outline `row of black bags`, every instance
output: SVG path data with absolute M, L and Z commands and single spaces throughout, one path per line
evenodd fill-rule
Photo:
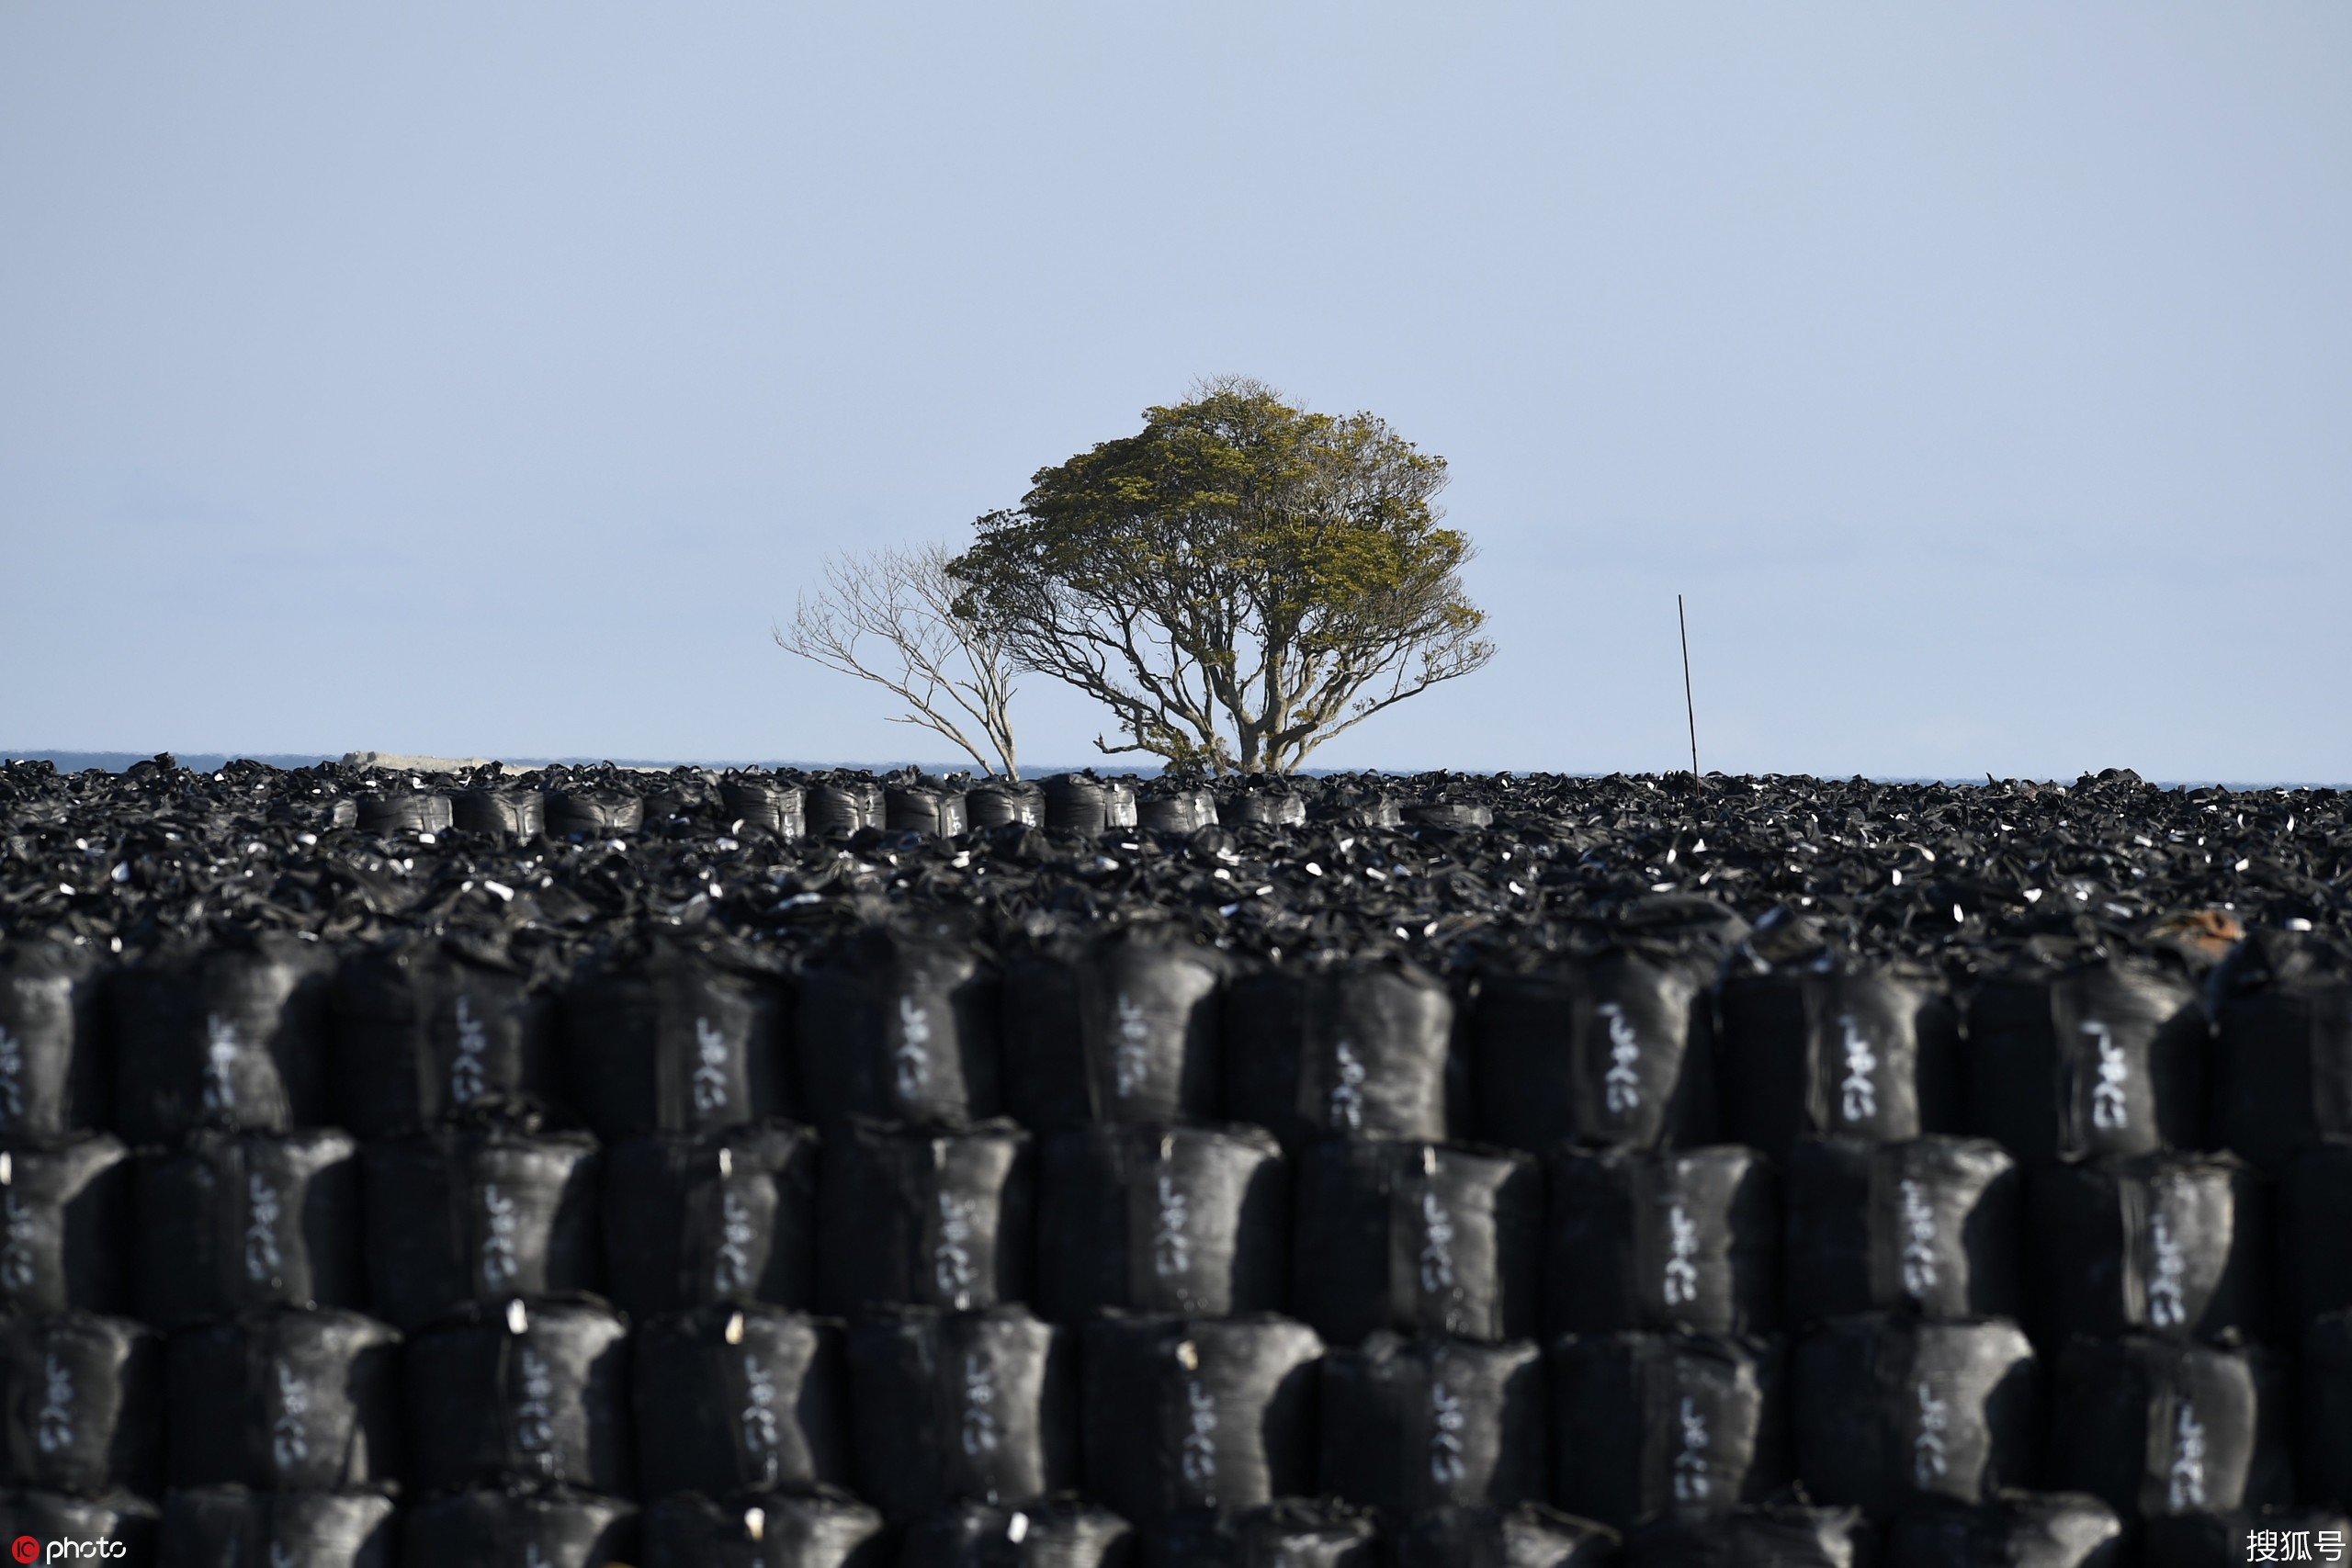
M 1975 1504 L 2014 1485 L 2043 1485 L 2096 1496 L 2120 1521 L 2245 1511 L 2290 1502 L 2297 1488 L 2286 1437 L 2298 1417 L 2284 1365 L 2267 1353 L 2132 1337 L 2073 1341 L 2045 1375 L 2023 1336 L 2007 1323 L 1924 1324 L 1876 1314 L 1831 1321 L 1797 1340 L 1667 1333 L 1562 1337 L 1548 1348 L 1378 1334 L 1353 1348 L 1327 1348 L 1306 1326 L 1270 1314 L 1214 1320 L 1112 1313 L 1073 1334 L 1017 1309 L 876 1311 L 843 1325 L 768 1307 L 720 1308 L 652 1320 L 636 1330 L 600 1303 L 517 1300 L 410 1337 L 354 1314 L 282 1309 L 173 1337 L 90 1314 L 17 1319 L 0 1332 L 11 1487 L 102 1501 L 118 1491 L 241 1486 L 273 1494 L 402 1490 L 427 1497 L 528 1486 L 650 1498 L 854 1486 L 887 1524 L 904 1528 L 970 1500 L 1019 1507 L 1078 1487 L 1123 1519 L 1153 1529 L 1317 1493 L 1397 1520 L 1447 1506 L 1499 1507 L 1543 1500 L 1613 1528 L 1806 1495 L 1885 1524 L 1925 1505 Z M 2306 1337 L 2300 1397 L 2305 1495 L 2352 1496 L 2352 1314 L 2329 1314 Z
M 1393 1523 L 1343 1504 L 1295 1500 L 1137 1530 L 1107 1510 L 1070 1498 L 1017 1508 L 968 1502 L 895 1533 L 865 1505 L 823 1490 L 709 1499 L 681 1495 L 645 1507 L 561 1490 L 468 1493 L 402 1511 L 370 1495 L 256 1494 L 232 1487 L 175 1493 L 160 1509 L 130 1498 L 86 1502 L 33 1495 L 0 1495 L 0 1533 L 121 1545 L 123 1557 L 172 1568 L 300 1563 L 304 1568 L 431 1568 L 459 1562 L 544 1568 L 641 1563 L 655 1568 L 2125 1568 L 2127 1536 L 2113 1514 L 2089 1496 L 2008 1495 L 1984 1507 L 1922 1506 L 1881 1532 L 1855 1510 L 1784 1504 L 1656 1521 L 1625 1536 L 1532 1504 L 1506 1509 L 1449 1507 Z M 2342 1561 L 2346 1521 L 2335 1514 L 2192 1515 L 2153 1522 L 2141 1532 L 2137 1560 L 2147 1568 L 2216 1568 L 2256 1561 Z
M 634 1314 L 754 1301 L 842 1314 L 876 1303 L 962 1307 L 1028 1302 L 1048 1319 L 1075 1325 L 1101 1307 L 1224 1314 L 1287 1310 L 1338 1344 L 1382 1328 L 1491 1340 L 1648 1327 L 1758 1333 L 1875 1309 L 1948 1320 L 2018 1317 L 2047 1350 L 2078 1333 L 2291 1343 L 2312 1316 L 2352 1305 L 2352 1142 L 2311 1145 L 2274 1186 L 2232 1156 L 2167 1156 L 2018 1167 L 1986 1140 L 1801 1138 L 1782 1166 L 1736 1145 L 1648 1153 L 1559 1147 L 1544 1163 L 1518 1151 L 1374 1138 L 1319 1140 L 1290 1156 L 1257 1128 L 1099 1126 L 1036 1138 L 1009 1122 L 946 1132 L 855 1121 L 824 1134 L 777 1121 L 699 1135 L 643 1134 L 605 1151 L 587 1134 L 461 1125 L 361 1145 L 341 1131 L 197 1135 L 180 1149 L 132 1156 L 108 1134 L 0 1153 L 0 1310 L 126 1312 L 169 1329 L 271 1303 L 364 1308 L 404 1329 L 510 1295 L 600 1292 Z
M 1857 1510 L 1779 1503 L 1659 1518 L 1624 1534 L 1532 1503 L 1510 1508 L 1446 1507 L 1401 1522 L 1331 1501 L 1288 1500 L 1233 1513 L 1192 1516 L 1137 1530 L 1107 1510 L 1074 1498 L 1017 1507 L 967 1502 L 895 1533 L 871 1507 L 829 1489 L 746 1494 L 720 1501 L 683 1494 L 645 1506 L 559 1488 L 470 1492 L 401 1510 L 379 1494 L 256 1493 L 232 1486 L 174 1492 L 160 1507 L 128 1495 L 85 1500 L 41 1493 L 0 1493 L 0 1533 L 173 1568 L 439 1568 L 454 1563 L 529 1568 L 2228 1568 L 2260 1562 L 2342 1562 L 2352 1527 L 2343 1514 L 2308 1508 L 2188 1514 L 2150 1519 L 2131 1533 L 2109 1508 L 2088 1495 L 2005 1493 L 1983 1505 L 1920 1504 L 1881 1531 Z
M 842 838 L 868 829 L 946 836 L 1019 824 L 1092 837 L 1122 828 L 1182 835 L 1213 824 L 1292 826 L 1309 819 L 1307 798 L 1284 789 L 1250 788 L 1220 792 L 1168 781 L 1136 781 L 1066 773 L 1033 782 L 995 779 L 961 785 L 952 779 L 884 780 L 841 773 L 797 782 L 782 775 L 740 773 L 718 781 L 715 802 L 703 801 L 698 811 L 740 834 L 750 830 L 786 840 L 810 836 Z M 599 783 L 569 783 L 553 790 L 482 784 L 447 793 L 416 787 L 374 789 L 335 801 L 327 813 L 330 822 L 374 833 L 437 835 L 454 829 L 502 840 L 602 839 L 640 831 L 648 818 L 647 796 Z M 1395 800 L 1384 794 L 1322 802 L 1326 816 L 1365 826 L 1395 827 L 1408 821 L 1461 828 L 1485 827 L 1495 819 L 1491 807 L 1473 802 Z M 656 815 L 676 804 L 662 779 L 652 792 Z
M 1236 1121 L 1267 1127 L 1287 1145 L 1331 1133 L 1484 1141 L 1538 1151 L 1564 1139 L 1609 1147 L 1737 1142 L 1777 1155 L 1805 1132 L 1900 1140 L 1935 1132 L 1991 1137 L 2024 1161 L 2226 1147 L 2271 1172 L 2313 1137 L 2352 1129 L 2352 982 L 2298 963 L 2298 948 L 2251 939 L 2214 973 L 2203 1001 L 2186 976 L 2137 958 L 2006 965 L 1951 994 L 1941 978 L 1896 964 L 1736 963 L 1726 976 L 1706 942 L 1613 942 L 1447 984 L 1397 955 L 1241 970 L 1227 954 L 1145 927 L 994 960 L 967 943 L 876 924 L 793 957 L 733 941 L 655 939 L 559 970 L 485 937 L 412 937 L 341 959 L 321 943 L 278 935 L 153 952 L 111 970 L 88 950 L 42 942 L 0 947 L 0 1135 L 20 1143 L 108 1126 L 134 1144 L 172 1143 L 202 1127 L 344 1126 L 367 1138 L 413 1130 L 468 1109 L 534 1109 L 614 1138 L 646 1130 L 700 1131 L 784 1113 L 825 1125 L 854 1115 L 956 1127 L 1006 1115 L 1040 1132 L 1096 1122 Z
M 1304 821 L 1305 809 L 1269 815 L 1248 796 L 1224 807 L 1206 790 L 1156 790 L 1147 802 L 1129 781 L 1065 773 L 1036 782 L 994 780 L 962 789 L 946 783 L 892 783 L 845 774 L 797 784 L 782 777 L 744 773 L 729 776 L 718 785 L 718 804 L 733 832 L 755 831 L 776 838 L 847 837 L 866 829 L 955 837 L 968 830 L 1021 824 L 1094 835 L 1114 828 L 1148 826 L 1156 830 L 1190 831 L 1216 821 Z M 329 822 L 374 833 L 437 835 L 454 829 L 502 840 L 602 839 L 637 833 L 647 820 L 643 795 L 591 782 L 547 790 L 483 784 L 449 793 L 417 788 L 372 790 L 338 800 L 329 808 Z

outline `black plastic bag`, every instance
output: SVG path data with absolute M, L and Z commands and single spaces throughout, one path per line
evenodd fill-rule
M 2281 1507 L 2228 1514 L 2210 1513 L 2166 1516 L 2145 1520 L 2140 1530 L 2140 1568 L 2233 1568 L 2261 1562 L 2342 1562 L 2345 1551 L 2352 1549 L 2352 1516 L 2323 1507 Z
M 1078 969 L 1078 1002 L 1090 1120 L 1158 1124 L 1212 1115 L 1218 1102 L 1217 993 L 1227 966 L 1217 952 L 1156 933 L 1132 930 L 1097 944 Z
M 808 786 L 805 800 L 807 828 L 810 836 L 821 838 L 846 838 L 865 828 L 882 829 L 886 820 L 886 803 L 883 785 L 868 780 L 832 779 L 813 782 Z
M 1216 1129 L 1097 1124 L 1046 1138 L 1039 1156 L 1037 1226 L 1044 1244 L 1036 1260 L 1036 1303 L 1043 1315 L 1074 1325 L 1101 1306 L 1212 1316 L 1275 1310 L 1284 1303 L 1290 1201 L 1287 1171 L 1274 1139 L 1256 1128 Z
M 2039 1372 L 2030 1345 L 2010 1323 L 1921 1323 L 1871 1314 L 1830 1320 L 1798 1341 L 1792 1360 L 1792 1427 L 1798 1475 L 1812 1499 L 1857 1506 L 1875 1519 L 1887 1519 L 1915 1503 L 1937 1496 L 1975 1503 L 1994 1496 L 2003 1486 L 2030 1482 L 2037 1475 L 2042 1417 Z
M 397 1488 L 401 1464 L 400 1335 L 385 1324 L 350 1312 L 269 1309 L 174 1336 L 166 1361 L 168 1474 L 175 1488 L 239 1484 L 285 1491 L 391 1490 Z
M 2143 963 L 2109 962 L 2051 969 L 2030 966 L 1979 980 L 1966 1000 L 1967 1044 L 1962 1056 L 1963 1120 L 1970 1131 L 1995 1139 L 2021 1159 L 2137 1155 L 2201 1145 L 2208 1021 L 2188 980 Z
M 968 829 L 964 796 L 955 792 L 915 786 L 896 786 L 886 789 L 885 824 L 891 831 L 909 831 L 940 837 L 956 838 Z
M 1093 1121 L 1086 1043 L 1080 1015 L 1078 959 L 1071 942 L 1050 941 L 1038 947 L 1008 953 L 1003 967 L 1001 998 L 1001 1042 L 1003 1102 L 1008 1115 L 1041 1134 L 1084 1125 Z
M 2054 1359 L 2047 1478 L 2055 1486 L 2096 1495 L 2127 1518 L 2178 1512 L 2222 1511 L 2290 1501 L 2294 1492 L 2288 1381 L 2266 1350 L 2227 1349 L 2133 1335 L 2112 1339 L 2075 1338 Z
M 496 1111 L 527 1117 L 560 1109 L 561 1083 L 554 998 L 524 968 L 486 945 L 429 941 L 395 942 L 356 954 L 340 968 L 334 989 L 335 1102 L 340 1124 L 365 1139 L 422 1130 L 452 1116 Z
M 1481 1135 L 1497 1144 L 1540 1152 L 1565 1139 L 1589 1145 L 1650 1147 L 1707 1143 L 1713 1126 L 1711 1010 L 1702 985 L 1704 972 L 1695 962 L 1665 960 L 1613 945 L 1588 956 L 1563 957 L 1536 971 L 1488 973 L 1480 979 L 1473 1018 L 1473 1071 Z
M 1391 1513 L 1411 1514 L 1440 1506 L 1507 1506 L 1544 1499 L 1550 1489 L 1547 1457 L 1550 1418 L 1544 1357 L 1532 1342 L 1488 1346 L 1430 1337 L 1410 1339 L 1380 1332 L 1355 1348 L 1327 1351 L 1320 1378 L 1320 1492 Z
M 970 829 L 984 829 L 1016 825 L 1038 828 L 1046 823 L 1046 807 L 1043 795 L 1035 784 L 1001 779 L 973 786 L 964 796 Z
M 788 1001 L 776 976 L 695 946 L 664 943 L 639 962 L 607 961 L 565 991 L 561 1014 L 570 1057 L 570 1094 L 589 1125 L 607 1142 L 645 1131 L 701 1132 L 758 1121 L 787 1111 Z
M 1798 967 L 1776 967 L 1726 976 L 1718 994 L 1717 1082 L 1721 1136 L 1782 1158 L 1795 1136 L 1832 1134 L 1899 1142 L 1955 1126 L 1959 1037 L 1958 1010 L 1928 972 L 1906 966 L 1861 966 L 1827 962 Z
M 635 832 L 643 825 L 644 808 L 642 798 L 624 789 L 598 784 L 575 784 L 548 791 L 544 807 L 547 836 L 556 839 L 605 840 Z
M 1137 801 L 1137 826 L 1149 831 L 1185 836 L 1218 821 L 1216 797 L 1206 789 L 1177 790 L 1144 796 Z
M 164 1350 L 162 1337 L 138 1322 L 76 1312 L 17 1319 L 0 1325 L 0 1484 L 94 1498 L 119 1488 L 153 1496 L 162 1477 Z
M 1396 1532 L 1393 1548 L 1396 1568 L 1614 1568 L 1619 1553 L 1618 1531 L 1540 1504 L 1524 1504 L 1510 1508 L 1442 1507 L 1430 1511 Z
M 1220 953 L 1164 931 L 1140 927 L 1095 941 L 1076 955 L 1043 951 L 1024 955 L 1007 969 L 1004 1060 L 1008 1108 L 1016 1118 L 1043 1132 L 1101 1121 L 1159 1124 L 1212 1118 L 1219 1106 L 1218 995 L 1227 964 Z
M 720 798 L 729 821 L 763 831 L 779 840 L 795 840 L 807 835 L 806 792 L 799 786 L 776 778 L 736 773 L 720 782 Z
M 2325 1134 L 2352 1135 L 2352 958 L 2324 939 L 2262 928 L 2250 933 L 2208 979 L 2207 997 L 2214 1020 L 2211 1097 L 2208 1113 L 2212 1141 L 2245 1157 L 2267 1173 L 2278 1173 L 2296 1149 Z
M 1222 1058 L 1219 1066 L 1223 1111 L 1229 1120 L 1267 1129 L 1294 1155 L 1322 1133 L 1322 1103 L 1302 1109 L 1300 1089 L 1308 987 L 1307 970 L 1301 964 L 1259 964 L 1238 968 L 1221 991 L 1219 1027 Z M 1069 997 L 1075 996 L 1073 981 L 1066 983 Z
M 450 1128 L 368 1145 L 363 1155 L 368 1292 L 378 1316 L 411 1331 L 468 1303 L 503 1304 L 507 1299 L 594 1290 L 602 1276 L 597 1195 L 600 1160 L 594 1140 L 583 1134 L 535 1135 L 501 1128 Z
M 2124 1568 L 2126 1541 L 2122 1522 L 2108 1505 L 2086 1494 L 2005 1492 L 1990 1502 L 1971 1506 L 1943 1500 L 1909 1509 L 1894 1525 L 1888 1538 L 1888 1561 L 1907 1568 Z
M 1307 813 L 1305 801 L 1295 795 L 1270 790 L 1252 789 L 1231 792 L 1216 801 L 1217 821 L 1224 826 L 1292 827 L 1305 824 Z
M 2352 1509 L 2352 1310 L 2323 1314 L 2309 1325 L 2302 1337 L 2297 1389 L 2301 1404 L 2299 1452 L 2302 1475 L 2301 1496 Z
M 356 800 L 356 826 L 364 832 L 379 835 L 436 835 L 455 825 L 452 798 L 440 793 L 413 790 L 364 794 Z
M 0 1540 L 28 1536 L 37 1541 L 65 1540 L 82 1543 L 92 1549 L 115 1549 L 114 1555 L 133 1563 L 154 1562 L 157 1510 L 153 1504 L 123 1491 L 87 1500 L 40 1490 L 0 1490 Z
M 323 1123 L 331 1118 L 326 1072 L 328 998 L 333 957 L 321 944 L 267 931 L 240 943 L 174 948 L 116 973 L 107 996 L 115 1040 L 115 1128 L 131 1145 L 173 1143 L 201 1126 L 277 1132 Z
M 1084 1329 L 1082 1418 L 1089 1491 L 1139 1526 L 1194 1509 L 1249 1509 L 1306 1491 L 1316 1470 L 1316 1382 L 1323 1344 L 1307 1326 L 1269 1314 L 1214 1321 L 1114 1313 L 1091 1321 Z
M 634 1401 L 640 1494 L 650 1498 L 687 1490 L 719 1495 L 748 1488 L 764 1490 L 849 1483 L 852 1475 L 843 1335 L 839 1324 L 765 1306 L 712 1306 L 643 1322 L 632 1338 Z
M 2119 1160 L 2054 1163 L 2035 1169 L 2028 1185 L 2027 1229 L 2035 1311 L 2028 1325 L 2040 1343 L 2054 1350 L 2075 1334 L 2110 1337 L 2133 1331 L 2214 1341 L 2269 1338 L 2269 1213 L 2264 1184 L 2253 1168 L 2233 1156 L 2157 1155 Z M 2346 1203 L 2352 1202 L 2352 1148 L 2338 1154 L 2331 1220 L 2321 1235 L 2341 1235 Z M 2284 1255 L 2290 1279 L 2298 1269 L 2343 1272 L 2332 1239 L 2310 1256 L 2298 1257 L 2291 1240 Z M 2342 1303 L 2352 1306 L 2352 1276 Z
M 0 1309 L 24 1314 L 78 1309 L 100 1313 L 122 1313 L 130 1304 L 130 1248 L 133 1168 L 120 1142 L 107 1134 L 91 1134 L 41 1147 L 0 1148 Z
M 852 1116 L 961 1127 L 994 1116 L 1000 1108 L 999 981 L 993 966 L 971 946 L 874 924 L 849 933 L 820 953 L 800 971 L 797 1018 L 801 1075 L 811 1118 L 828 1126 Z
M 2287 1332 L 2290 1341 L 2312 1317 L 2352 1306 L 2352 1139 L 2329 1136 L 2306 1145 L 2289 1159 L 2278 1185 L 2278 1210 L 2276 1240 Z
M 1531 1155 L 1397 1140 L 1330 1140 L 1307 1146 L 1297 1160 L 1292 1285 L 1292 1310 L 1332 1343 L 1355 1343 L 1375 1329 L 1436 1333 L 1490 1342 L 1532 1337 L 1541 1326 L 1543 1173 Z
M 1681 1151 L 1562 1149 L 1549 1159 L 1547 1326 L 1554 1334 L 1681 1327 L 1714 1335 L 1769 1331 L 1779 1325 L 1781 1215 L 1775 1172 L 1758 1151 L 1732 1145 Z
M 909 1529 L 895 1568 L 1135 1568 L 1135 1535 L 1127 1522 L 1107 1510 L 1076 1498 L 1054 1499 L 1019 1509 L 967 1502 L 920 1521 Z
M 1089 773 L 1053 774 L 1040 781 L 1046 827 L 1091 839 L 1118 825 L 1118 802 L 1112 784 Z
M 541 791 L 483 786 L 459 791 L 451 800 L 453 827 L 462 831 L 481 834 L 503 840 L 526 842 L 539 839 L 547 830 L 547 798 Z
M 361 1175 L 356 1140 L 337 1129 L 319 1129 L 288 1134 L 198 1134 L 178 1153 L 140 1156 L 134 1162 L 136 1245 L 132 1250 L 134 1294 L 141 1318 L 167 1329 L 268 1305 L 362 1308 L 368 1304 L 360 1219 Z
M 899 1525 L 963 1500 L 1019 1505 L 1067 1489 L 1076 1481 L 1079 1461 L 1073 1410 L 1072 1342 L 1058 1329 L 1015 1305 L 977 1311 L 884 1310 L 859 1318 L 849 1328 L 851 1425 L 859 1493 Z
M 605 1154 L 603 1224 L 610 1296 L 634 1317 L 718 1303 L 768 1303 L 796 1308 L 814 1305 L 819 1148 L 815 1134 L 788 1122 L 772 1122 L 695 1136 L 650 1133 L 617 1145 Z
M 1226 1105 L 1233 1118 L 1267 1127 L 1293 1146 L 1318 1134 L 1382 1135 L 1443 1141 L 1468 1122 L 1462 1083 L 1465 1066 L 1453 1054 L 1455 1006 L 1445 986 L 1419 965 L 1395 953 L 1316 968 L 1276 966 L 1232 981 L 1224 1007 Z
M 564 1489 L 538 1491 L 476 1490 L 432 1499 L 404 1511 L 401 1568 L 602 1568 L 638 1561 L 639 1513 L 635 1504 Z
M 251 1491 L 238 1484 L 174 1491 L 162 1509 L 162 1568 L 394 1568 L 398 1559 L 398 1523 L 392 1500 L 379 1495 Z
M 608 1495 L 629 1495 L 633 1473 L 629 1409 L 631 1393 L 627 1323 L 594 1302 L 524 1302 L 518 1298 L 501 1308 L 474 1311 L 413 1337 L 408 1346 L 403 1376 L 410 1481 L 424 1494 L 510 1483 L 565 1484 Z
M 895 1562 L 892 1541 L 878 1513 L 855 1499 L 831 1488 L 781 1494 L 750 1493 L 718 1501 L 694 1495 L 673 1495 L 653 1503 L 643 1515 L 645 1568 L 884 1568 Z
M 1930 1136 L 1898 1144 L 1872 1144 L 1849 1138 L 1800 1139 L 1792 1146 L 1783 1182 L 1787 1238 L 1782 1261 L 1787 1321 L 1795 1325 L 1873 1310 L 1901 1311 L 1940 1322 L 2018 1314 L 2021 1309 L 2022 1182 L 2010 1155 L 1987 1141 Z
M 818 1283 L 820 1306 L 842 1317 L 867 1304 L 918 1304 L 960 1309 L 1024 1300 L 1030 1292 L 1033 1208 L 1030 1136 L 1012 1122 L 989 1122 L 958 1133 L 901 1128 L 858 1120 L 836 1130 L 823 1143 L 820 1167 Z
M 97 963 L 86 948 L 55 941 L 0 942 L 0 1138 L 16 1146 L 67 1137 L 80 1131 L 107 1125 L 110 1118 L 110 1065 L 101 1015 L 102 981 Z
M 1382 1542 L 1376 1518 L 1346 1504 L 1327 1500 L 1284 1499 L 1247 1509 L 1195 1512 L 1162 1519 L 1141 1531 L 1140 1568 L 1383 1568 Z
M 1415 825 L 1475 830 L 1492 826 L 1494 819 L 1493 808 L 1476 802 L 1461 801 L 1423 801 L 1408 805 L 1402 809 L 1403 819 Z
M 1561 1337 L 1549 1348 L 1554 1440 L 1553 1500 L 1572 1513 L 1620 1529 L 1661 1512 L 1708 1512 L 1767 1499 L 1787 1483 L 1792 1472 L 1786 1434 L 1783 1348 L 1776 1339 L 1631 1332 Z
M 1632 1532 L 1625 1540 L 1624 1568 L 1872 1568 L 1879 1561 L 1876 1532 L 1859 1508 L 1782 1506 L 1748 1506 L 1716 1514 L 1664 1517 Z

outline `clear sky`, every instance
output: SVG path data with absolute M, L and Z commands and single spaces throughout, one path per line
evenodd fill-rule
M 1686 765 L 1673 594 L 1689 595 L 1702 762 L 1736 771 L 2049 776 L 2120 764 L 2156 778 L 2352 779 L 2352 6 L 2147 4 L 875 6 L 522 4 L 130 6 L 113 0 L 12 0 L 0 24 L 0 747 L 865 760 L 947 753 L 880 720 L 879 694 L 796 662 L 767 639 L 829 548 L 955 537 L 1056 463 L 1215 372 L 1256 375 L 1325 410 L 1372 409 L 1453 465 L 1449 515 L 1481 548 L 1468 576 L 1501 649 L 1489 670 L 1374 721 L 1316 757 L 1328 765 L 1615 771 Z M 1020 707 L 1030 758 L 1080 761 L 1100 721 L 1035 679 Z

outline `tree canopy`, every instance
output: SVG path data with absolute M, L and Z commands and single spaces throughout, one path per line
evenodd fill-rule
M 1370 412 L 1336 416 L 1297 408 L 1259 382 L 1231 378 L 1202 385 L 1190 401 L 1146 410 L 1144 428 L 1037 472 L 1020 505 L 979 517 L 977 542 L 950 565 L 968 613 L 988 624 L 1021 664 L 1068 682 L 1111 707 L 1122 737 L 1096 739 L 1102 751 L 1154 753 L 1175 766 L 1244 773 L 1292 771 L 1323 742 L 1395 704 L 1483 666 L 1494 652 L 1458 576 L 1473 549 L 1434 502 L 1447 478 L 1444 458 L 1422 452 Z

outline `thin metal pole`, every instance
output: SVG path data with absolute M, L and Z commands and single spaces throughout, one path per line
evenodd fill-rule
M 1695 706 L 1692 696 L 1690 658 L 1688 644 L 1687 619 L 1682 594 L 1678 593 L 1677 600 L 1686 690 L 1686 714 L 1689 720 L 1692 773 L 1695 786 L 1701 783 L 1695 732 Z

